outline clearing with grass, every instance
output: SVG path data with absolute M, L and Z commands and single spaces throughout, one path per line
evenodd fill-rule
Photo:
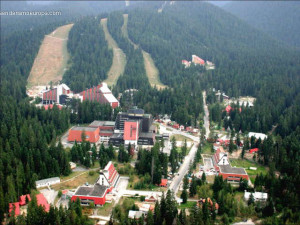
M 110 86 L 114 85 L 118 82 L 117 81 L 120 76 L 124 72 L 126 63 L 126 56 L 123 51 L 119 48 L 116 42 L 111 35 L 108 30 L 107 25 L 107 18 L 103 18 L 100 23 L 102 27 L 105 34 L 105 38 L 108 44 L 108 47 L 113 50 L 113 62 L 111 67 L 109 71 L 108 70 L 107 79 L 103 82 L 105 82 Z
M 153 88 L 155 85 L 157 89 L 163 89 L 167 87 L 167 86 L 162 84 L 159 77 L 159 72 L 155 65 L 155 64 L 150 54 L 147 52 L 143 50 L 142 51 L 144 61 L 144 65 L 145 69 L 149 82 Z M 127 26 L 128 22 L 128 14 L 123 14 L 124 22 L 124 23 L 121 29 L 123 34 L 134 47 L 134 49 L 137 49 L 139 46 L 133 42 L 132 41 L 129 37 L 128 34 Z
M 69 55 L 67 49 L 67 44 L 69 32 L 74 24 L 69 24 L 59 27 L 51 33 L 45 36 L 43 41 L 40 47 L 38 54 L 35 59 L 28 78 L 28 86 L 47 85 L 51 82 L 54 84 L 61 80 L 65 71 L 67 70 L 67 66 Z

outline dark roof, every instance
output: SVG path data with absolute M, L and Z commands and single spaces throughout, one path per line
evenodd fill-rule
M 110 137 L 113 139 L 123 139 L 123 134 L 121 133 L 115 133 Z
M 143 109 L 133 108 L 134 109 L 129 109 L 128 112 L 128 114 L 144 114 L 144 110 Z
M 75 194 L 76 197 L 76 195 L 85 196 L 94 196 L 101 197 L 105 194 L 107 187 L 107 186 L 100 185 L 96 183 L 95 185 L 91 187 L 92 186 L 83 186 L 79 187 Z
M 231 165 L 219 165 L 220 169 L 220 172 L 223 173 L 242 174 L 246 175 L 247 174 L 244 168 L 241 168 L 231 167 Z
M 96 120 L 94 121 L 88 126 L 92 127 L 107 126 L 115 126 L 115 122 L 113 121 L 98 121 Z
M 155 134 L 151 132 L 148 133 L 142 132 L 139 134 L 139 138 L 153 138 Z
M 82 130 L 87 131 L 94 131 L 98 128 L 94 127 L 73 127 L 72 130 L 77 130 L 84 131 Z

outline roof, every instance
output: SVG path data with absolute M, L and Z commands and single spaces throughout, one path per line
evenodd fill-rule
M 36 195 L 37 200 L 37 204 L 40 206 L 44 206 L 43 207 L 46 212 L 49 212 L 50 208 L 50 206 L 47 201 L 45 197 L 42 193 Z
M 82 186 L 78 188 L 74 195 L 77 196 L 88 196 L 101 197 L 106 193 L 107 187 L 108 186 L 105 186 L 101 185 L 97 183 L 93 186 Z
M 232 109 L 232 108 L 229 104 L 225 109 L 228 114 Z
M 105 94 L 106 93 L 111 93 L 111 91 L 108 87 L 106 83 L 102 83 L 102 87 L 100 87 L 100 91 Z
M 109 138 L 114 139 L 122 139 L 123 141 L 123 133 L 115 133 Z
M 153 138 L 155 134 L 151 132 L 146 132 L 148 133 L 142 132 L 139 134 L 139 138 Z
M 47 104 L 49 105 L 44 105 L 44 109 L 47 110 L 50 108 L 51 109 L 55 106 L 52 104 Z M 57 109 L 62 109 L 62 106 L 57 104 L 54 104 L 59 108 Z
M 161 183 L 160 186 L 167 186 L 167 184 L 168 180 L 166 179 L 161 179 Z
M 257 148 L 252 148 L 254 149 L 250 149 L 250 153 L 256 152 L 260 150 Z
M 26 195 L 29 201 L 31 201 L 31 198 L 29 194 L 25 195 L 20 196 L 19 203 L 21 206 L 24 205 L 26 205 Z
M 128 217 L 132 219 L 136 218 L 137 219 L 138 219 L 144 215 L 144 212 L 140 211 L 137 211 L 129 210 Z
M 109 93 L 110 94 L 105 94 L 103 95 L 107 100 L 109 103 L 118 102 L 118 101 L 113 94 Z
M 249 199 L 251 194 L 252 194 L 255 199 L 267 199 L 268 197 L 268 193 L 260 192 L 253 192 L 255 193 L 247 192 L 245 190 L 244 197 L 244 198 Z
M 94 121 L 88 126 L 92 127 L 107 126 L 115 126 L 115 122 L 113 121 L 98 121 L 96 120 Z
M 39 180 L 36 181 L 36 185 L 41 184 L 42 184 L 55 181 L 59 180 L 60 182 L 60 178 L 58 177 L 54 177 L 50 178 Z
M 14 209 L 14 215 L 16 216 L 20 215 L 20 207 L 19 202 L 14 202 L 16 203 L 9 203 L 9 213 L 11 213 Z
M 244 168 L 231 167 L 231 165 L 219 165 L 220 169 L 221 174 L 222 173 L 233 174 L 240 174 L 245 175 L 247 174 Z
M 88 131 L 95 131 L 99 128 L 95 127 L 81 127 L 77 126 L 75 127 L 74 127 L 70 130 Z
M 248 137 L 252 137 L 253 136 L 257 139 L 261 138 L 259 139 L 263 140 L 267 138 L 267 137 L 268 136 L 262 133 L 250 132 L 249 131 Z
M 142 109 L 140 109 L 136 107 L 128 110 L 128 114 L 144 114 L 144 110 Z

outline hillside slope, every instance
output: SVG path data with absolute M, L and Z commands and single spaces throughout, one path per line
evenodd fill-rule
M 262 1 L 264 2 L 252 1 L 247 2 L 241 1 L 234 1 L 223 6 L 223 9 L 242 19 L 252 26 L 257 28 L 263 31 L 271 36 L 280 40 L 287 44 L 300 48 L 300 2 L 294 1 Z

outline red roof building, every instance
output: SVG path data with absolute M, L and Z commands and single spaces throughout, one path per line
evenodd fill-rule
M 67 95 L 71 93 L 71 92 L 70 88 L 66 85 L 65 84 L 61 84 L 49 90 L 46 90 L 43 94 L 42 98 L 43 102 L 43 104 L 52 104 L 56 103 L 58 104 L 62 102 L 62 99 L 60 97 L 63 95 Z
M 229 113 L 231 113 L 229 112 L 233 109 L 232 108 L 229 104 L 225 109 L 226 112 Z
M 104 205 L 106 201 L 106 194 L 112 191 L 115 186 L 116 186 L 120 176 L 119 175 L 114 166 L 112 162 L 110 161 L 100 173 L 99 177 L 95 184 L 90 186 L 80 186 L 70 200 L 75 201 L 78 197 L 80 200 L 82 205 L 89 205 L 90 202 L 92 202 L 97 206 Z
M 197 65 L 197 64 L 200 65 L 205 65 L 205 61 L 196 55 L 192 55 L 192 62 Z
M 91 142 L 91 143 L 95 143 L 98 142 L 99 138 L 100 138 L 99 133 L 99 128 L 91 127 L 74 127 L 69 130 L 69 132 L 68 141 L 71 142 L 76 142 L 74 141 L 81 142 L 82 142 L 82 133 L 85 132 L 85 140 Z
M 227 155 L 227 153 L 219 151 L 221 150 L 219 148 L 214 155 L 212 159 L 213 159 L 213 162 L 215 169 L 218 173 L 218 175 L 222 176 L 224 180 L 226 179 L 230 182 L 239 182 L 241 178 L 248 180 L 249 180 L 249 178 L 247 173 L 245 169 L 243 168 L 232 167 L 229 162 Z
M 25 195 L 20 196 L 19 201 L 20 206 L 26 205 L 26 196 L 29 202 L 30 200 L 31 202 L 31 198 L 29 194 Z
M 253 148 L 252 150 L 251 148 L 249 152 L 252 153 L 258 152 L 260 150 L 257 148 Z
M 123 138 L 125 145 L 128 145 L 130 142 L 130 144 L 137 145 L 137 142 L 139 138 L 139 122 L 141 121 L 130 120 L 126 120 L 124 124 L 124 134 Z
M 53 109 L 54 105 L 53 104 L 49 104 L 47 105 L 43 105 L 45 110 L 52 109 Z M 62 109 L 62 105 L 55 104 L 58 108 L 59 109 L 61 110 Z
M 168 180 L 166 179 L 161 179 L 161 182 L 159 186 L 163 187 L 167 187 Z
M 9 203 L 9 215 L 12 216 L 12 212 L 14 211 L 14 216 L 19 216 L 20 214 L 20 207 L 19 202 L 14 202 L 16 203 Z
M 50 203 L 49 205 L 45 197 L 41 192 L 40 194 L 38 194 L 36 195 L 37 201 L 38 206 L 42 206 L 46 212 L 49 212 L 50 208 Z
M 119 106 L 119 102 L 114 96 L 111 91 L 108 87 L 106 83 L 101 83 L 101 84 L 91 88 L 84 91 L 80 92 L 80 94 L 83 98 L 83 100 L 95 101 L 99 102 L 103 104 L 111 104 L 109 105 L 113 108 L 115 108 Z

